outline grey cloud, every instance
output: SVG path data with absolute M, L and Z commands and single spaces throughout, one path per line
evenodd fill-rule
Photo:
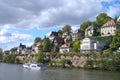
M 2 25 L 9 24 L 13 27 L 26 28 L 37 27 L 42 28 L 46 28 L 57 25 L 63 25 L 68 24 L 73 25 L 80 24 L 82 22 L 90 19 L 97 15 L 97 14 L 101 12 L 102 8 L 103 8 L 100 1 L 94 0 L 60 0 L 26 0 L 0 0 L 0 24 Z

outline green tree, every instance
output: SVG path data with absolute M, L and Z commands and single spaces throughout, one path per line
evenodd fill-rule
M 43 47 L 43 51 L 46 52 L 50 52 L 51 50 L 51 43 L 49 39 L 50 38 L 46 38 L 45 40 L 44 38 Z
M 78 51 L 80 48 L 80 43 L 77 39 L 77 41 L 74 41 L 73 44 L 73 51 L 78 52 Z
M 40 37 L 36 37 L 34 41 L 34 43 L 36 43 L 40 41 L 42 39 Z
M 62 29 L 63 33 L 66 32 L 70 32 L 71 30 L 71 26 L 69 25 L 65 25 Z
M 61 37 L 63 33 L 62 30 L 58 30 L 58 35 Z
M 5 62 L 8 63 L 15 63 L 16 56 L 14 54 L 10 54 L 6 56 L 8 57 L 5 58 Z
M 84 31 L 88 26 L 92 25 L 92 22 L 88 21 L 87 22 L 83 22 L 80 26 L 80 29 Z
M 0 63 L 3 59 L 3 51 L 1 47 L 0 50 Z
M 109 20 L 113 18 L 109 17 L 106 13 L 101 13 L 96 17 L 96 21 L 99 27 L 100 27 L 104 24 Z
M 112 42 L 112 46 L 110 47 L 114 50 L 118 49 L 120 46 L 120 29 L 117 29 L 114 36 Z
M 39 62 L 43 63 L 44 59 L 44 56 L 42 51 L 39 51 L 37 56 L 36 56 L 35 60 L 38 64 Z
M 65 68 L 67 64 L 68 65 L 71 66 L 72 62 L 68 59 L 62 59 L 60 62 L 62 67 Z

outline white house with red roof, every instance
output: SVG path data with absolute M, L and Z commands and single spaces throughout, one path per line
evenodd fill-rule
M 71 50 L 70 44 L 68 43 L 69 44 L 65 44 L 60 47 L 59 50 L 60 53 L 70 52 Z
M 99 32 L 101 32 L 101 36 L 104 36 L 102 37 L 107 36 L 111 36 L 115 35 L 115 32 L 117 28 L 118 30 L 119 26 L 117 26 L 114 20 L 110 20 L 108 21 L 101 27 L 101 31 Z

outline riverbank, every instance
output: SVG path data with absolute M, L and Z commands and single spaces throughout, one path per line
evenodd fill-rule
M 110 54 L 112 55 L 97 53 L 93 54 L 93 53 L 84 54 L 76 53 L 62 53 L 64 54 L 56 53 L 49 53 L 45 54 L 42 54 L 42 55 L 41 59 L 38 59 L 39 55 L 28 55 L 24 54 L 16 55 L 11 54 L 4 56 L 3 55 L 3 59 L 1 61 L 5 63 L 23 64 L 24 63 L 28 62 L 29 60 L 33 60 L 35 61 L 37 59 L 42 61 L 42 63 L 43 63 L 47 66 L 54 67 L 69 68 L 79 68 L 86 69 L 95 70 L 93 69 L 100 70 L 116 71 L 120 71 L 120 53 Z

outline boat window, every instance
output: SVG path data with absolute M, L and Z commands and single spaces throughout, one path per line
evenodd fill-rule
M 32 67 L 37 67 L 33 65 Z

